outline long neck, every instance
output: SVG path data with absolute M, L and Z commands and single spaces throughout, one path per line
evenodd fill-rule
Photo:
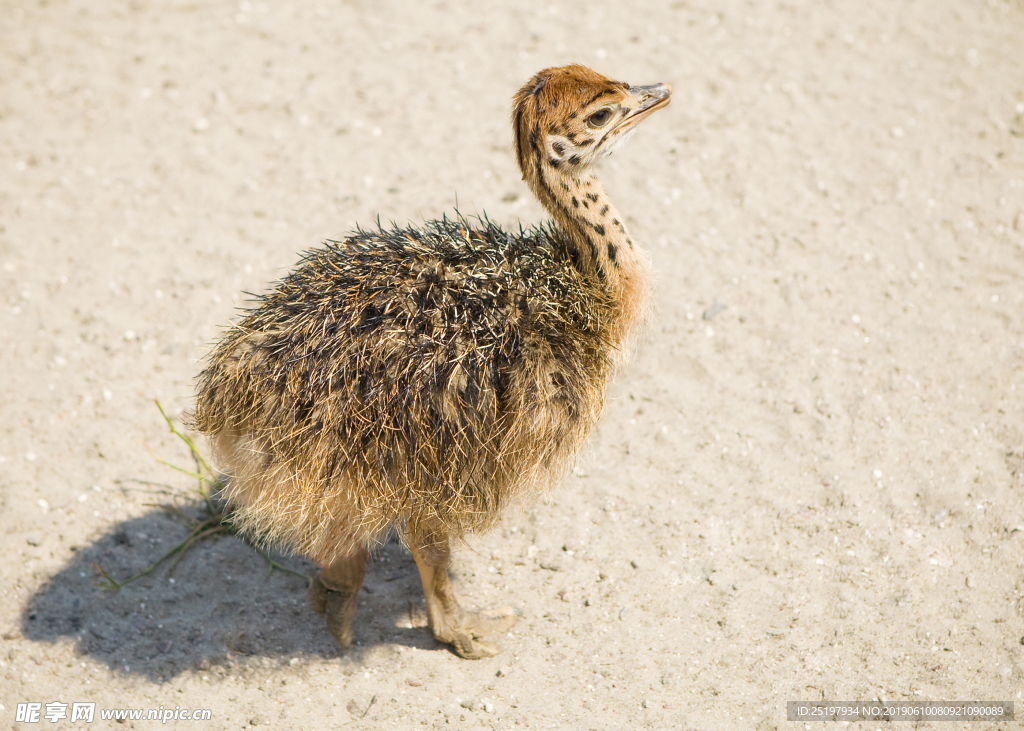
M 610 325 L 611 335 L 616 342 L 624 340 L 634 325 L 645 317 L 647 305 L 646 282 L 649 268 L 646 255 L 630 237 L 622 217 L 611 202 L 602 185 L 589 171 L 575 172 L 545 163 L 535 163 L 526 180 L 567 238 L 573 265 L 611 298 L 616 316 Z

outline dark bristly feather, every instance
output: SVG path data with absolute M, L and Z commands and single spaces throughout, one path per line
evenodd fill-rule
M 357 230 L 349 239 L 306 252 L 297 268 L 270 293 L 256 298 L 253 309 L 225 335 L 200 377 L 194 427 L 202 432 L 232 436 L 228 444 L 218 444 L 220 459 L 234 470 L 240 522 L 260 535 L 289 544 L 316 557 L 328 557 L 335 547 L 323 543 L 325 525 L 340 518 L 354 540 L 372 542 L 391 525 L 426 511 L 456 535 L 487 527 L 511 498 L 540 489 L 559 476 L 599 414 L 613 350 L 603 323 L 613 315 L 611 301 L 596 294 L 567 258 L 565 237 L 548 225 L 511 235 L 485 218 L 471 221 L 460 216 L 413 228 Z M 238 450 L 261 456 L 255 470 Z M 339 504 L 358 505 L 358 510 L 337 512 Z

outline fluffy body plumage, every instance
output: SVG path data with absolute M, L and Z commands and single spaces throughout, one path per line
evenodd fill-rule
M 474 225 L 462 219 L 434 221 L 425 227 L 362 232 L 307 253 L 301 264 L 226 335 L 201 375 L 195 427 L 216 437 L 216 455 L 234 476 L 227 490 L 242 525 L 262 537 L 287 544 L 323 563 L 347 552 L 352 542 L 371 543 L 392 525 L 413 519 L 440 523 L 454 536 L 488 527 L 512 498 L 541 489 L 557 478 L 597 419 L 616 352 L 607 330 L 614 309 L 608 297 L 570 264 L 565 236 L 547 226 L 512 235 L 483 219 Z
M 486 657 L 500 650 L 479 637 L 508 628 L 516 619 L 510 609 L 487 615 L 459 607 L 447 575 L 451 539 L 492 525 L 510 500 L 546 488 L 559 478 L 600 416 L 607 383 L 637 322 L 645 315 L 647 261 L 591 171 L 594 164 L 629 138 L 638 122 L 669 101 L 669 86 L 636 87 L 606 78 L 580 65 L 542 70 L 515 94 L 512 113 L 516 155 L 525 180 L 554 219 L 553 224 L 510 233 L 485 220 L 443 219 L 422 227 L 367 230 L 308 252 L 295 270 L 256 303 L 216 346 L 200 376 L 192 425 L 212 438 L 218 463 L 232 476 L 226 489 L 240 525 L 264 541 L 285 544 L 316 559 L 322 567 L 309 595 L 342 649 L 350 645 L 352 620 L 370 546 L 393 526 L 399 526 L 420 571 L 432 633 L 465 658 Z

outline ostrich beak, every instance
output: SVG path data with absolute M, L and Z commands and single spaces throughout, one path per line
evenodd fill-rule
M 670 101 L 672 89 L 670 84 L 660 83 L 646 86 L 630 86 L 627 91 L 631 96 L 639 101 L 639 106 L 622 120 L 622 126 L 630 127 L 638 123 L 658 109 L 668 105 Z

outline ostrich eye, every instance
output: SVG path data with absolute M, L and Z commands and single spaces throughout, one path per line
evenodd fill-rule
M 588 125 L 594 128 L 598 128 L 604 126 L 612 117 L 611 109 L 605 108 L 599 110 L 590 116 L 587 120 Z

